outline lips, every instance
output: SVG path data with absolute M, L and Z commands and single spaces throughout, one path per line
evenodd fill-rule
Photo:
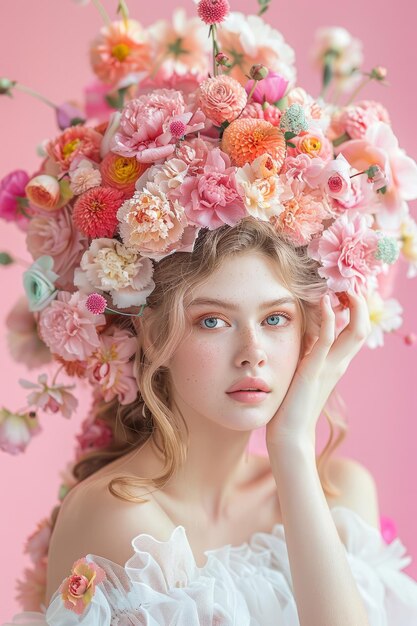
M 257 378 L 246 377 L 246 378 L 241 379 L 231 386 L 225 393 L 231 393 L 239 391 L 248 391 L 250 390 L 255 391 L 270 392 L 271 390 L 267 383 L 263 379 Z

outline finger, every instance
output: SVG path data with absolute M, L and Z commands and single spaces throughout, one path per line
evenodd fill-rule
M 320 304 L 321 308 L 321 323 L 318 337 L 305 359 L 305 366 L 309 368 L 312 367 L 317 371 L 321 368 L 335 339 L 335 315 L 330 303 L 330 298 L 327 294 L 322 297 Z
M 364 296 L 359 292 L 348 292 L 350 318 L 348 323 L 339 335 L 331 349 L 331 356 L 335 363 L 348 357 L 352 358 L 360 350 L 370 331 L 370 324 L 368 307 Z

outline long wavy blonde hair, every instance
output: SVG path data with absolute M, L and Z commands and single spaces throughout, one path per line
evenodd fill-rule
M 319 264 L 308 256 L 305 247 L 296 248 L 276 233 L 271 224 L 247 217 L 234 227 L 224 226 L 214 231 L 202 230 L 198 237 L 193 252 L 177 252 L 156 263 L 154 275 L 156 286 L 148 299 L 148 309 L 145 317 L 133 319 L 129 324 L 137 336 L 138 346 L 135 362 L 135 371 L 138 387 L 138 397 L 132 404 L 124 406 L 116 401 L 97 404 L 95 413 L 113 429 L 113 441 L 107 448 L 89 453 L 74 466 L 74 476 L 81 481 L 112 461 L 142 446 L 157 433 L 164 462 L 162 473 L 150 479 L 130 476 L 118 476 L 109 481 L 108 488 L 115 497 L 134 502 L 148 502 L 146 498 L 134 496 L 131 490 L 140 486 L 162 488 L 183 464 L 187 453 L 187 441 L 180 426 L 179 419 L 187 427 L 183 419 L 173 412 L 170 402 L 170 384 L 169 371 L 165 366 L 181 342 L 186 328 L 186 304 L 194 287 L 201 284 L 220 267 L 225 258 L 249 252 L 260 253 L 273 260 L 279 280 L 296 298 L 302 322 L 300 351 L 304 351 L 306 331 L 317 335 L 320 318 L 319 300 L 328 287 L 318 273 Z M 324 413 L 330 428 L 329 438 L 316 461 L 323 489 L 326 495 L 334 496 L 340 494 L 330 480 L 326 470 L 330 456 L 346 436 L 346 424 L 338 418 L 333 418 L 326 409 Z

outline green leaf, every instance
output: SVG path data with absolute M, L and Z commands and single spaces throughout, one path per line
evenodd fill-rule
M 84 125 L 82 124 L 84 124 L 86 120 L 82 118 L 78 117 L 74 117 L 76 118 L 72 118 L 70 122 L 70 126 Z
M 284 133 L 284 137 L 287 142 L 293 138 L 297 136 L 297 133 L 291 132 L 292 131 L 288 131 Z
M 260 16 L 264 14 L 268 9 L 271 2 L 271 0 L 258 0 L 259 9 L 258 14 Z
M 110 106 L 115 109 L 120 110 L 124 107 L 124 100 L 125 94 L 129 87 L 125 87 L 105 96 L 105 99 Z
M 292 148 L 296 148 L 296 145 L 294 143 L 288 142 L 287 142 L 286 146 L 287 144 L 287 146 Z
M 14 263 L 14 260 L 9 253 L 5 252 L 0 252 L 0 265 L 6 266 Z

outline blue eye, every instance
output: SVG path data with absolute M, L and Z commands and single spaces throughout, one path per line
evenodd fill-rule
M 201 324 L 202 322 L 206 328 L 214 328 L 217 326 L 217 322 L 219 318 L 213 317 L 208 317 L 201 320 Z
M 269 325 L 274 326 L 279 325 L 279 320 L 280 318 L 284 318 L 287 317 L 281 314 L 275 314 L 267 317 L 266 320 L 272 320 L 272 322 L 271 323 L 267 322 L 268 324 Z

